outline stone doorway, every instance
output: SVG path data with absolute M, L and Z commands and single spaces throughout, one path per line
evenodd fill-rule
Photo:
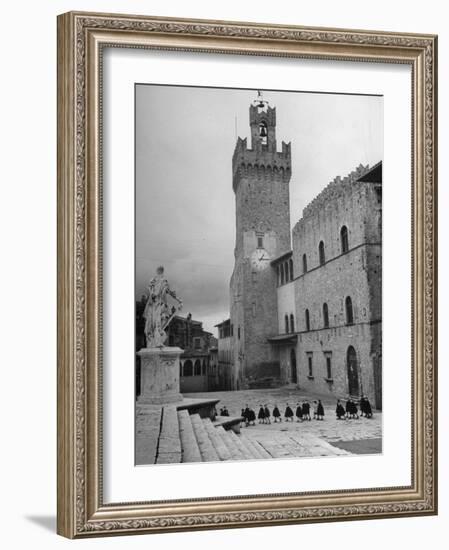
M 348 385 L 348 389 L 349 395 L 354 396 L 358 396 L 360 391 L 359 382 L 358 364 L 356 351 L 353 346 L 349 346 L 347 353 L 347 365 Z
M 294 348 L 292 348 L 290 353 L 291 373 L 291 379 L 292 383 L 296 384 L 298 380 L 297 379 L 297 368 L 296 357 L 296 353 Z

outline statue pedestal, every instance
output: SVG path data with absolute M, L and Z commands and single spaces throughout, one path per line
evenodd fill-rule
M 139 403 L 150 404 L 161 404 L 179 402 L 183 399 L 180 393 L 180 382 L 179 378 L 180 366 L 179 358 L 183 351 L 180 347 L 163 347 L 161 348 L 143 348 L 137 353 L 140 357 L 141 361 L 141 393 L 139 397 Z

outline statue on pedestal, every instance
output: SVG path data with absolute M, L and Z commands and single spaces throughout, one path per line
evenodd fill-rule
M 167 338 L 166 329 L 174 316 L 182 307 L 182 301 L 178 299 L 175 292 L 170 289 L 167 279 L 164 276 L 164 268 L 161 266 L 157 268 L 156 276 L 152 278 L 148 286 L 148 296 L 143 315 L 145 319 L 145 330 L 146 348 L 163 348 Z M 167 301 L 168 295 L 178 302 L 179 305 L 170 307 Z

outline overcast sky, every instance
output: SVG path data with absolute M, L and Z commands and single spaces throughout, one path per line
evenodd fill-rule
M 232 187 L 232 156 L 237 136 L 249 138 L 249 106 L 257 95 L 257 90 L 244 90 L 148 85 L 136 85 L 136 295 L 139 299 L 158 265 L 163 265 L 170 284 L 184 302 L 183 314 L 192 313 L 193 318 L 204 322 L 204 328 L 216 334 L 214 325 L 229 316 L 229 282 L 234 262 L 233 252 L 235 243 L 235 205 Z M 280 92 L 264 91 L 263 95 L 276 109 L 277 125 L 276 134 L 279 151 L 283 141 L 292 143 L 292 177 L 290 183 L 290 209 L 292 227 L 301 216 L 302 210 L 337 174 L 343 177 L 361 163 L 373 165 L 383 158 L 383 101 L 381 97 L 295 92 Z

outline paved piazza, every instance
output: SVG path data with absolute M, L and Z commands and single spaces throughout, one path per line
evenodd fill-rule
M 282 415 L 282 423 L 273 423 L 273 416 L 271 425 L 259 424 L 256 417 L 256 426 L 242 427 L 242 434 L 259 442 L 273 456 L 277 458 L 358 454 L 374 454 L 382 452 L 382 412 L 374 410 L 373 418 L 369 419 L 363 418 L 347 420 L 337 420 L 335 413 L 336 400 L 332 397 L 312 395 L 291 386 L 277 389 L 265 389 L 219 392 L 206 392 L 185 394 L 186 397 L 219 399 L 217 413 L 222 406 L 228 407 L 230 416 L 240 416 L 242 408 L 247 405 L 253 408 L 257 416 L 260 404 L 268 404 L 271 414 L 276 403 Z M 295 416 L 293 422 L 285 422 L 284 413 L 287 402 L 295 412 L 297 402 L 309 401 L 311 404 L 314 399 L 321 399 L 325 409 L 325 416 L 323 421 L 316 420 L 297 422 Z

